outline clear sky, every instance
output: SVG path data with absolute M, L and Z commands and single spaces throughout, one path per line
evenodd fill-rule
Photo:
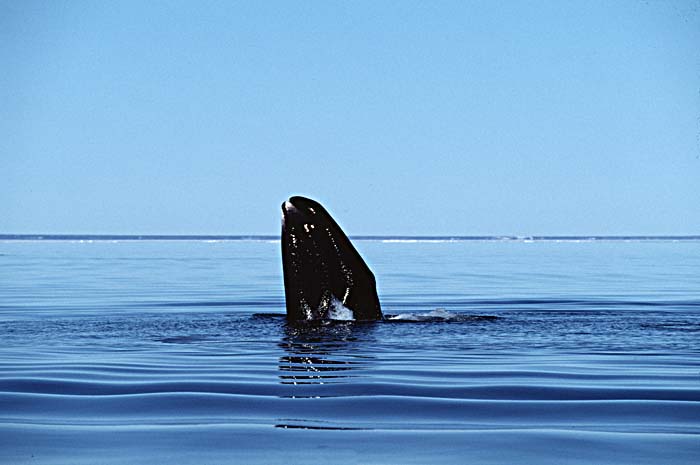
M 349 234 L 700 234 L 700 3 L 696 1 L 347 1 L 290 2 L 0 1 L 0 233 L 276 234 L 279 228 L 281 201 L 293 194 L 309 195 L 324 204 Z

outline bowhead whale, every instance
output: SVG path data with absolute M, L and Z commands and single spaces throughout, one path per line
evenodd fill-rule
M 282 226 L 281 243 L 287 317 L 290 321 L 337 319 L 367 321 L 383 319 L 376 288 L 376 282 L 373 274 L 348 238 L 326 210 L 316 201 L 300 196 L 294 196 L 282 204 Z

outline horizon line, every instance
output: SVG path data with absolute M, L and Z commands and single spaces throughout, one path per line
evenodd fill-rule
M 594 234 L 574 235 L 570 234 L 542 235 L 514 235 L 510 234 L 500 235 L 448 235 L 350 235 L 349 238 L 355 240 L 431 240 L 440 241 L 499 240 L 604 240 L 700 240 L 700 234 L 649 235 L 637 234 Z M 131 241 L 142 240 L 264 240 L 279 240 L 281 235 L 261 234 L 53 234 L 32 233 L 28 234 L 0 234 L 1 241 L 25 240 L 104 240 L 108 241 L 117 240 Z

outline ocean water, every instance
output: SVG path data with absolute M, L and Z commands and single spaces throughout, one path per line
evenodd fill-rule
M 386 321 L 368 324 L 345 322 L 296 327 L 285 322 L 279 243 L 274 239 L 191 240 L 81 240 L 75 237 L 62 240 L 0 240 L 0 464 L 35 464 L 404 463 L 545 464 L 700 464 L 700 240 L 545 240 L 409 240 L 359 240 L 354 242 L 376 275 Z

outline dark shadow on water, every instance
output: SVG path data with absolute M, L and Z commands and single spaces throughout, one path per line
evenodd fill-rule
M 499 319 L 498 317 L 487 315 L 469 315 L 447 312 L 441 308 L 430 312 L 387 315 L 383 321 L 371 322 L 363 322 L 328 320 L 305 322 L 287 322 L 283 314 L 256 314 L 252 317 L 265 321 L 280 321 L 282 335 L 278 345 L 285 353 L 278 358 L 279 384 L 290 386 L 289 394 L 280 397 L 287 398 L 313 398 L 347 396 L 349 384 L 362 383 L 361 378 L 369 377 L 377 356 L 377 339 L 379 335 L 393 337 L 410 337 L 411 331 L 401 330 L 397 332 L 389 328 L 398 328 L 393 323 L 413 323 L 416 328 L 429 324 L 441 328 L 447 323 L 479 324 Z M 399 325 L 406 329 L 410 326 Z
M 357 431 L 370 430 L 370 428 L 348 427 L 324 426 L 297 424 L 291 423 L 289 424 L 283 423 L 279 424 L 275 424 L 275 428 L 288 429 L 317 430 L 322 430 L 345 431 Z

